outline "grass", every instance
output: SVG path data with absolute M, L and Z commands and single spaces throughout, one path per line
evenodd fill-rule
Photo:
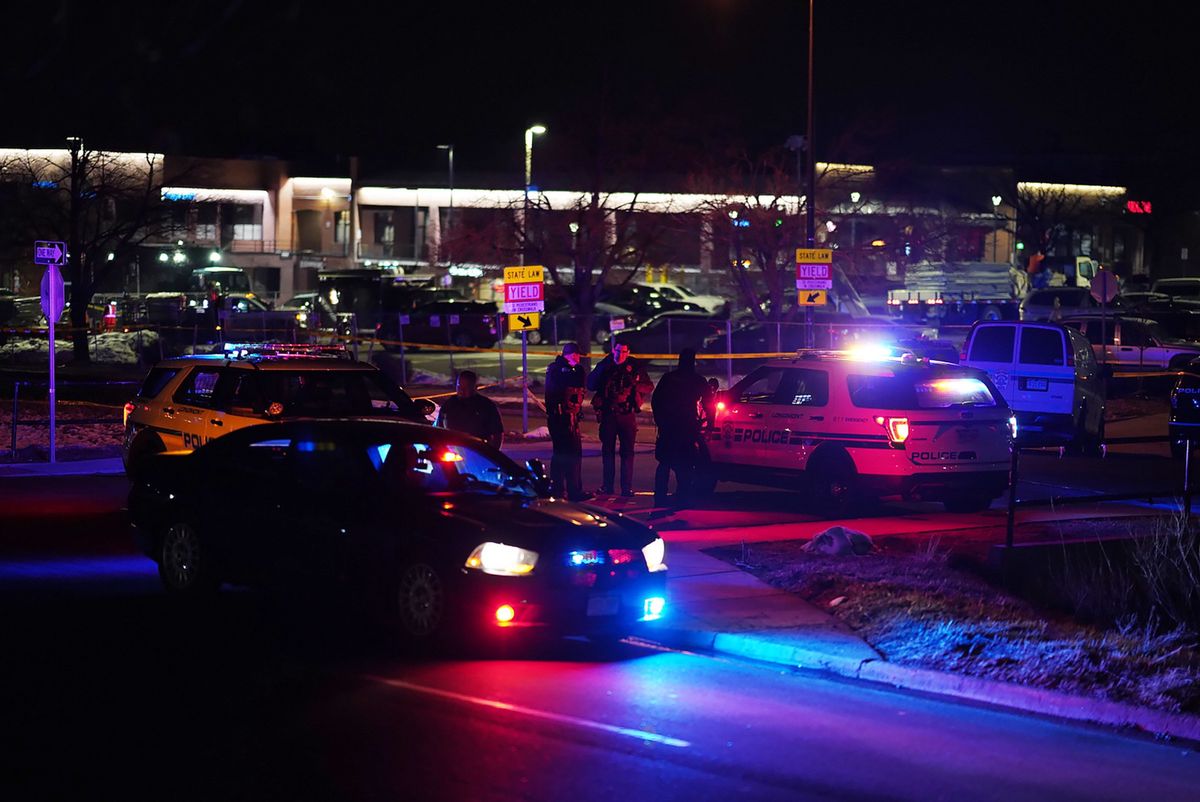
M 996 587 L 969 566 L 979 566 L 977 561 L 958 559 L 957 549 L 938 538 L 877 540 L 877 550 L 865 556 L 830 557 L 802 552 L 803 540 L 755 544 L 745 556 L 740 546 L 713 549 L 708 552 L 733 564 L 745 558 L 745 569 L 772 585 L 797 594 L 843 621 L 891 662 L 1135 704 L 1171 712 L 1200 712 L 1200 650 L 1191 629 L 1128 615 L 1106 627 L 1081 623 L 1068 613 L 1039 606 Z

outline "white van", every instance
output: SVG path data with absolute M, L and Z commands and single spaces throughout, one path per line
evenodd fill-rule
M 1053 323 L 1004 321 L 982 322 L 975 323 L 965 339 L 960 363 L 986 371 L 1013 411 L 1018 421 L 1018 442 L 1029 445 L 1064 445 L 1079 453 L 1098 454 L 1103 441 L 1106 397 L 1104 375 L 1096 360 L 1090 343 L 1078 330 Z

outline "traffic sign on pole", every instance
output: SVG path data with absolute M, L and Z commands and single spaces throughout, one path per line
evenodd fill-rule
M 58 267 L 54 264 L 47 264 L 41 283 L 40 306 L 48 321 L 58 321 L 65 307 L 64 290 L 64 283 Z
M 60 246 L 62 243 L 38 243 L 35 247 L 35 261 L 42 259 L 58 261 L 38 261 L 47 266 L 41 282 L 41 307 L 46 317 L 48 326 L 49 392 L 49 460 L 52 464 L 56 462 L 56 343 L 55 330 L 56 324 L 65 307 L 64 292 L 64 283 L 58 267 L 65 252 L 65 248 L 43 248 L 43 246 Z
M 796 252 L 796 287 L 802 298 L 808 291 L 821 290 L 828 290 L 832 288 L 832 249 L 799 248 Z
M 34 263 L 41 265 L 55 265 L 60 266 L 64 264 L 67 251 L 65 243 L 57 241 L 35 241 L 34 252 Z
M 798 302 L 800 306 L 823 306 L 827 304 L 828 298 L 828 294 L 826 290 L 804 290 L 799 293 Z
M 538 264 L 504 267 L 504 291 L 505 295 L 504 312 L 509 315 L 509 331 L 520 331 L 522 346 L 522 432 L 528 433 L 528 331 L 540 327 L 540 312 L 544 311 L 544 268 Z
M 540 313 L 535 312 L 520 314 L 510 314 L 508 317 L 508 327 L 510 332 L 535 330 L 540 327 Z

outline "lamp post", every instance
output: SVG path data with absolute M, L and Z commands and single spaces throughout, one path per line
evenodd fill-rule
M 446 150 L 448 153 L 448 172 L 449 204 L 446 219 L 446 234 L 442 234 L 442 238 L 446 239 L 448 233 L 452 231 L 453 223 L 453 213 L 454 207 L 453 202 L 454 180 L 454 144 L 437 145 L 437 150 Z M 448 262 L 452 261 L 447 247 L 445 261 Z
M 807 107 L 806 135 L 805 139 L 807 160 L 806 167 L 806 236 L 807 248 L 815 248 L 815 159 L 814 136 L 814 81 L 813 77 L 814 57 L 814 10 L 815 0 L 809 0 L 808 31 Z M 805 345 L 810 348 L 813 344 L 813 320 L 812 307 L 805 306 Z
M 546 128 L 541 125 L 535 125 L 526 129 L 524 135 L 524 196 L 522 226 L 521 256 L 520 264 L 525 265 L 525 253 L 529 230 L 529 193 L 532 176 L 532 152 L 534 136 L 545 134 Z M 522 429 L 523 433 L 528 433 L 528 367 L 527 354 L 528 334 L 527 330 L 522 330 Z
M 995 217 L 999 219 L 999 208 L 1002 198 L 1000 195 L 993 195 L 991 198 Z M 1000 229 L 994 229 L 993 238 L 993 262 L 996 262 L 997 254 L 997 249 L 999 233 Z

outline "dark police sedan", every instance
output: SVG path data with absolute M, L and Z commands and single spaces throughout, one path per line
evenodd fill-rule
M 372 601 L 401 635 L 421 640 L 446 631 L 466 633 L 528 629 L 609 639 L 627 634 L 664 614 L 666 569 L 663 540 L 651 529 L 618 514 L 549 497 L 538 463 L 529 471 L 472 437 L 406 422 L 304 420 L 247 427 L 189 453 L 159 455 L 130 491 L 129 508 L 139 546 L 159 564 L 160 578 L 168 593 L 193 596 L 213 591 L 222 583 L 310 588 L 331 583 L 347 584 L 360 598 Z

